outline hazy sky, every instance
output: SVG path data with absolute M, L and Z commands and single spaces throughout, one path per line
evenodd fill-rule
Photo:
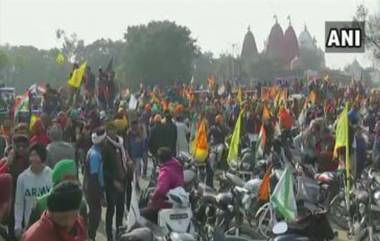
M 249 24 L 253 32 L 260 52 L 263 48 L 264 41 L 267 37 L 274 22 L 273 15 L 277 15 L 280 23 L 285 31 L 288 25 L 287 16 L 291 16 L 293 26 L 298 36 L 306 24 L 311 34 L 316 36 L 318 46 L 323 45 L 324 37 L 324 21 L 329 20 L 351 20 L 357 5 L 363 3 L 372 11 L 380 11 L 380 0 L 0 0 L 0 44 L 8 43 L 12 45 L 31 45 L 41 48 L 59 47 L 60 43 L 56 39 L 54 31 L 58 28 L 77 33 L 79 38 L 84 39 L 86 44 L 100 38 L 121 39 L 128 25 L 142 24 L 154 20 L 171 20 L 190 28 L 193 34 L 202 50 L 212 51 L 216 55 L 227 52 L 233 52 L 232 43 L 240 45 L 234 52 L 240 52 L 243 39 Z M 371 65 L 367 55 L 361 54 L 326 54 L 327 65 L 334 67 L 342 67 L 355 58 L 364 65 Z

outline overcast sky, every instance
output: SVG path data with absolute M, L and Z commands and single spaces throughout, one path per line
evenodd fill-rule
M 323 46 L 324 36 L 324 22 L 328 20 L 333 21 L 338 20 L 342 21 L 351 20 L 357 5 L 363 3 L 372 11 L 380 11 L 380 0 L 0 0 L 0 44 L 8 43 L 12 45 L 31 45 L 41 48 L 59 47 L 60 43 L 56 39 L 54 31 L 58 28 L 77 33 L 79 38 L 84 39 L 86 44 L 100 38 L 121 39 L 127 27 L 131 25 L 147 23 L 152 20 L 170 20 L 189 27 L 202 50 L 211 51 L 216 55 L 227 52 L 232 53 L 232 43 L 240 45 L 235 51 L 236 53 L 240 51 L 243 39 L 249 24 L 253 32 L 260 52 L 263 48 L 264 41 L 268 36 L 271 28 L 274 23 L 273 14 L 277 15 L 280 23 L 285 31 L 288 25 L 287 16 L 290 15 L 297 35 L 303 30 L 305 23 L 312 35 L 316 36 L 318 46 Z M 356 57 L 361 64 L 367 66 L 371 64 L 366 54 L 326 54 L 327 65 L 339 69 Z

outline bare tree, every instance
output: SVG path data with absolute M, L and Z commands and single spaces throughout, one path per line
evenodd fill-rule
M 370 51 L 374 61 L 378 63 L 380 62 L 380 14 L 378 13 L 370 14 L 368 10 L 368 8 L 363 5 L 358 5 L 356 13 L 354 17 L 354 21 L 364 21 L 365 23 L 365 34 L 364 38 L 367 50 L 369 50 Z

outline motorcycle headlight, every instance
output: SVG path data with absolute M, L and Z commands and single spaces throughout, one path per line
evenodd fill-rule
M 380 207 L 380 191 L 376 191 L 375 193 L 374 191 L 374 195 L 373 198 L 374 196 L 374 201 L 375 201 L 377 206 Z

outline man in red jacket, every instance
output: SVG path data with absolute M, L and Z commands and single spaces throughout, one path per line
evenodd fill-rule
M 87 231 L 85 228 L 83 219 L 79 214 L 79 210 L 82 199 L 82 192 L 78 184 L 72 181 L 64 181 L 53 188 L 47 199 L 47 210 L 42 215 L 39 221 L 32 225 L 24 234 L 21 241 L 85 241 L 87 238 Z

